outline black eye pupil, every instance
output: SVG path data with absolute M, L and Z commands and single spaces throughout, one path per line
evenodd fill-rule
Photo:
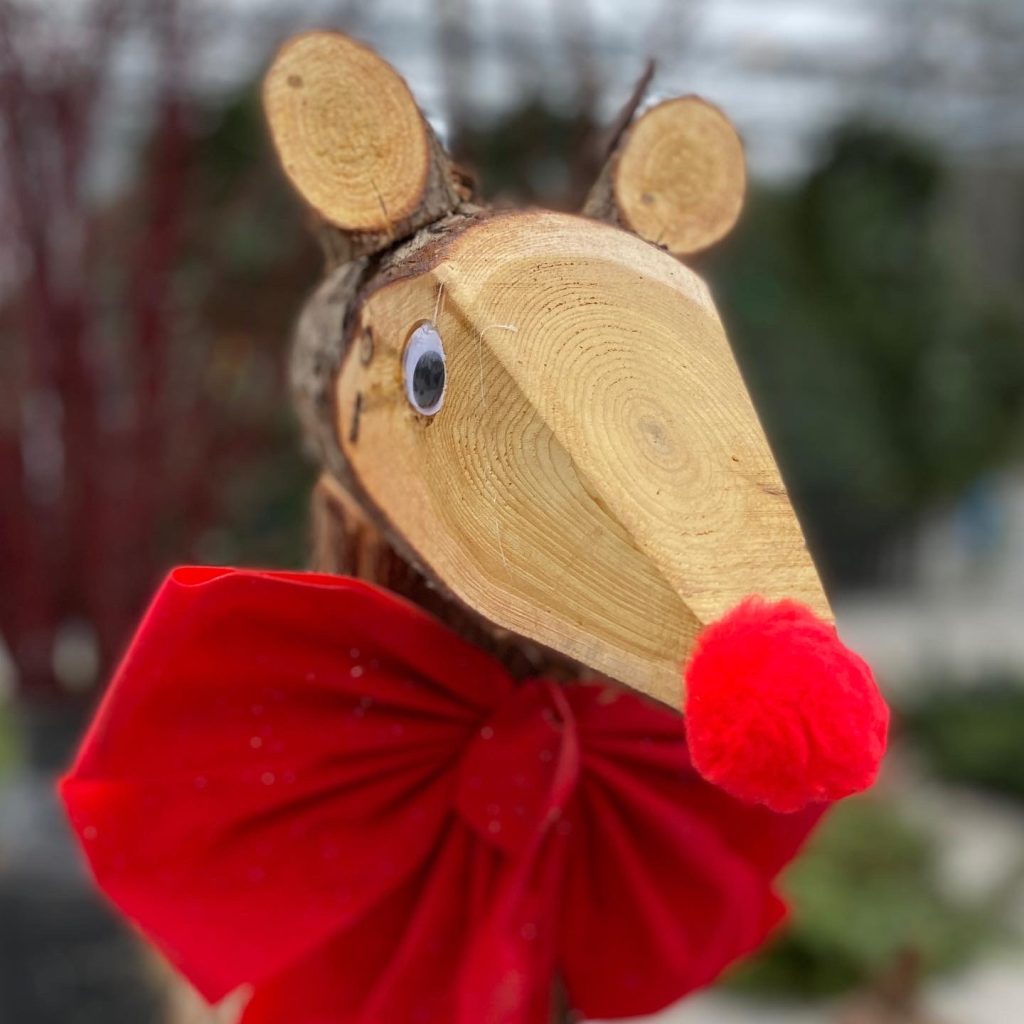
M 421 409 L 430 409 L 441 399 L 445 383 L 445 363 L 440 353 L 431 351 L 421 354 L 415 365 L 412 378 L 412 391 L 415 402 Z

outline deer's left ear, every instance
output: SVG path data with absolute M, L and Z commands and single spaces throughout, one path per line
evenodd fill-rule
M 741 210 L 747 185 L 743 145 L 734 126 L 717 107 L 694 95 L 667 100 L 649 109 L 625 131 L 588 198 L 583 213 L 618 225 L 682 258 L 700 251 L 720 240 L 734 226 Z
M 453 211 L 461 198 L 459 178 L 401 76 L 377 54 L 344 34 L 312 31 L 289 40 L 278 53 L 263 82 L 263 104 L 274 146 L 290 183 L 332 233 L 331 253 L 338 261 L 380 250 Z

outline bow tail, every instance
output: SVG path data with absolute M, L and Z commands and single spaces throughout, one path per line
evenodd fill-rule
M 564 834 L 550 830 L 531 857 L 510 863 L 507 858 L 493 886 L 488 912 L 477 931 L 460 976 L 460 1024 L 483 1021 L 493 1024 L 546 1024 L 550 1019 L 558 952 L 561 888 L 564 883 L 567 847 Z
M 672 826 L 645 813 L 635 798 L 625 804 L 615 792 L 593 779 L 578 800 L 578 826 L 567 876 L 563 941 L 563 965 L 572 1005 L 588 1017 L 610 1018 L 656 1012 L 688 992 L 711 982 L 721 969 L 740 956 L 754 950 L 780 916 L 781 904 L 767 888 L 705 828 Z
M 572 810 L 573 833 L 566 878 L 560 958 L 571 1003 L 588 1018 L 610 1018 L 653 1013 L 715 979 L 731 963 L 755 950 L 785 915 L 785 907 L 772 888 L 775 874 L 805 839 L 820 814 L 820 807 L 789 816 L 746 806 L 716 792 L 691 769 L 684 744 L 665 732 L 672 719 L 657 708 L 631 697 L 604 700 L 582 689 L 572 693 L 585 753 L 582 780 Z
M 243 1015 L 242 1024 L 377 1024 L 544 1024 L 550 1015 L 550 994 L 556 946 L 551 903 L 560 866 L 549 857 L 526 895 L 519 892 L 516 875 L 504 854 L 486 842 L 456 814 L 451 816 L 435 852 L 415 875 L 352 928 L 347 929 L 256 990 Z M 517 890 L 513 914 L 503 912 L 511 885 Z
M 564 883 L 567 847 L 566 814 L 579 779 L 580 749 L 573 711 L 563 689 L 548 681 L 536 680 L 522 685 L 517 694 L 489 723 L 463 761 L 458 807 L 482 839 L 501 853 L 503 867 L 495 883 L 486 918 L 480 925 L 460 982 L 462 1020 L 506 1024 L 540 1024 L 550 1019 L 553 980 L 557 963 L 561 889 Z
M 459 843 L 444 842 L 437 856 L 351 928 L 340 931 L 309 954 L 257 988 L 242 1017 L 242 1024 L 278 1024 L 282 1021 L 305 1024 L 406 1024 L 454 1020 L 450 996 L 451 974 L 448 953 L 453 924 L 448 913 L 462 902 L 452 897 L 451 863 L 461 861 Z

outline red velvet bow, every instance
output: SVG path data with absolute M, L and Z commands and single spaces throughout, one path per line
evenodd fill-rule
M 244 1024 L 540 1024 L 548 1019 L 554 977 L 560 975 L 571 1005 L 590 1018 L 651 1013 L 712 979 L 733 960 L 757 947 L 785 912 L 772 889 L 773 878 L 801 845 L 821 809 L 786 815 L 737 802 L 691 770 L 679 715 L 611 684 L 515 683 L 499 663 L 403 600 L 359 581 L 331 576 L 189 568 L 172 573 L 150 607 L 68 777 L 62 782 L 62 796 L 100 886 L 212 1002 L 245 983 L 254 986 Z

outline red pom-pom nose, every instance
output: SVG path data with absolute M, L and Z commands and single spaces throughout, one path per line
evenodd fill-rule
M 781 812 L 794 812 L 810 803 L 836 800 L 864 789 L 874 783 L 886 745 L 889 712 L 866 662 L 843 645 L 832 626 L 816 617 L 809 609 L 791 600 L 773 604 L 751 597 L 702 632 L 686 672 L 686 729 L 693 765 L 704 777 L 736 797 Z

